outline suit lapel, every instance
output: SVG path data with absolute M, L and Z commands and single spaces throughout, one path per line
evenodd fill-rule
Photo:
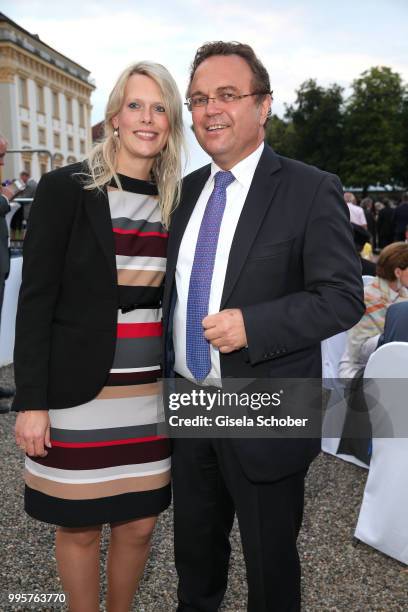
M 193 210 L 204 186 L 210 174 L 211 166 L 207 165 L 197 171 L 197 175 L 194 180 L 187 179 L 183 186 L 181 201 L 179 206 L 175 213 L 174 218 L 171 224 L 170 229 L 167 259 L 167 270 L 166 275 L 171 283 L 174 275 L 177 262 L 180 245 Z
M 117 282 L 117 274 L 115 256 L 115 248 L 113 231 L 106 188 L 102 190 L 84 191 L 84 205 L 97 240 L 103 252 L 108 264 L 115 283 Z
M 236 229 L 231 247 L 221 302 L 220 310 L 225 309 L 225 304 L 230 296 L 244 266 L 253 243 L 257 235 L 263 220 L 272 202 L 277 187 L 280 181 L 279 172 L 281 165 L 279 159 L 269 146 L 266 144 L 257 167 L 241 214 Z

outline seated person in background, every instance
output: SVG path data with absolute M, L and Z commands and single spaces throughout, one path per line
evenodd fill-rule
M 397 341 L 408 342 L 408 300 L 391 305 L 387 310 L 385 320 L 384 331 L 381 335 L 378 342 L 377 348 L 387 343 Z
M 376 268 L 376 276 L 372 282 L 364 288 L 365 313 L 359 322 L 347 332 L 346 348 L 339 365 L 339 377 L 348 379 L 345 383 L 345 397 L 347 404 L 347 411 L 341 438 L 337 452 L 354 456 L 366 464 L 370 464 L 372 428 L 365 400 L 363 380 L 364 370 L 370 355 L 376 350 L 379 338 L 384 329 L 386 313 L 389 307 L 408 306 L 408 243 L 397 242 L 387 246 L 381 251 Z
M 354 243 L 356 247 L 357 251 L 360 256 L 360 260 L 362 269 L 362 275 L 367 275 L 376 276 L 376 265 L 371 261 L 367 259 L 362 256 L 362 252 L 366 244 L 370 242 L 370 235 L 368 231 L 362 227 L 354 223 L 351 223 L 353 232 Z
M 375 280 L 364 288 L 364 299 L 366 306 L 365 313 L 359 322 L 347 332 L 346 350 L 339 364 L 339 373 L 341 378 L 353 378 L 363 371 L 370 355 L 377 347 L 378 339 L 384 328 L 386 310 L 392 304 L 408 299 L 408 243 L 398 242 L 387 246 L 381 252 L 377 263 Z

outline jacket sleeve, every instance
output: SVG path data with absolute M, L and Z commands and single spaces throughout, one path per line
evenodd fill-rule
M 351 227 L 338 178 L 333 175 L 325 174 L 319 184 L 313 199 L 305 231 L 303 250 L 303 261 L 299 261 L 299 265 L 303 265 L 304 275 L 304 290 L 292 293 L 272 301 L 243 307 L 242 310 L 248 342 L 248 356 L 251 363 L 255 364 L 306 348 L 340 332 L 348 329 L 358 322 L 365 310 L 363 299 L 363 288 L 360 265 L 352 237 Z
M 8 200 L 5 196 L 0 193 L 0 217 L 5 217 L 6 215 L 10 210 L 10 206 Z
M 51 346 L 52 323 L 55 307 L 59 294 L 66 253 L 77 203 L 80 199 L 81 188 L 70 175 L 64 174 L 60 171 L 55 171 L 43 176 L 39 182 L 32 208 L 23 248 L 23 261 L 22 282 L 19 295 L 16 325 L 14 360 L 16 391 L 13 407 L 15 411 L 47 409 L 48 372 Z

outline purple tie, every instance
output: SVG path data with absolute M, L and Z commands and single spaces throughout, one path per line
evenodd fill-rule
M 208 314 L 209 300 L 214 264 L 220 228 L 226 204 L 226 188 L 236 179 L 230 171 L 218 171 L 214 177 L 214 187 L 206 206 L 198 236 L 190 279 L 187 307 L 186 340 L 186 350 L 187 366 L 197 381 L 203 381 L 211 369 L 210 346 L 204 335 L 202 320 Z

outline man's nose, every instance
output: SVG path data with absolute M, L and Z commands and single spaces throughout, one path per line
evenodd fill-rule
M 210 97 L 205 107 L 207 115 L 212 116 L 219 114 L 223 111 L 222 110 L 220 103 L 217 99 L 218 98 Z

